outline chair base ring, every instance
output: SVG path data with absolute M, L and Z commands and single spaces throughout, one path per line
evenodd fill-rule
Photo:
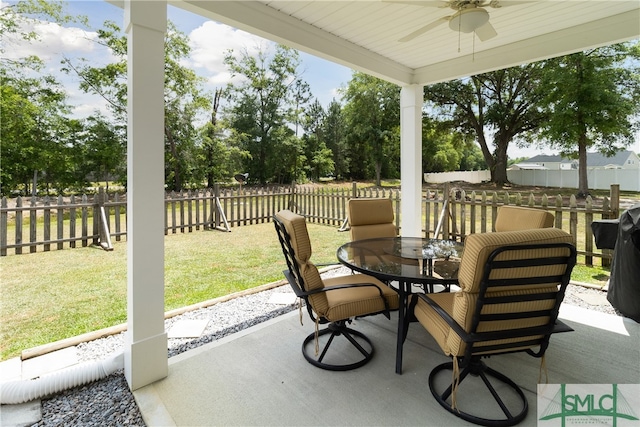
M 503 408 L 504 418 L 489 419 L 474 415 L 452 407 L 451 400 L 451 385 L 450 380 L 446 389 L 440 392 L 436 390 L 436 376 L 443 371 L 448 371 L 451 379 L 453 368 L 452 362 L 442 364 L 434 368 L 429 375 L 429 387 L 434 397 L 438 402 L 442 406 L 454 415 L 471 423 L 491 427 L 499 427 L 512 426 L 522 421 L 525 417 L 528 411 L 528 402 L 523 392 L 517 384 L 504 375 L 488 367 L 478 358 L 474 358 L 467 366 L 463 368 L 460 374 L 459 387 L 469 373 L 474 377 L 479 377 L 484 381 L 485 385 L 491 393 L 486 394 L 492 395 L 498 405 Z M 504 403 L 493 387 L 488 381 L 488 376 L 509 387 L 518 396 L 521 407 L 518 413 L 514 415 L 506 407 Z
M 306 360 L 313 365 L 323 369 L 335 371 L 345 371 L 358 368 L 366 364 L 372 359 L 374 352 L 374 348 L 372 342 L 363 333 L 347 327 L 344 321 L 330 323 L 326 328 L 318 331 L 318 338 L 327 334 L 331 334 L 323 348 L 318 355 L 315 350 L 315 344 L 316 334 L 312 333 L 305 338 L 302 347 L 302 352 Z M 341 336 L 347 339 L 357 350 L 360 357 L 354 361 L 341 364 L 325 363 L 323 360 L 335 338 Z

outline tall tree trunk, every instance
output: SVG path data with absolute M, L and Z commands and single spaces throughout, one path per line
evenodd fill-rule
M 578 169 L 578 190 L 577 197 L 582 198 L 586 198 L 589 194 L 588 184 L 587 167 L 587 138 L 585 134 L 582 134 L 579 139 L 578 144 L 578 152 L 579 158 Z
M 214 184 L 213 167 L 213 154 L 215 142 L 216 134 L 215 136 L 217 121 L 217 113 L 219 108 L 221 95 L 222 95 L 222 89 L 218 88 L 214 93 L 214 97 L 211 118 L 211 133 L 209 136 L 212 142 L 207 151 L 207 184 L 208 188 L 213 188 L 215 183 Z
M 180 191 L 182 188 L 181 173 L 177 151 L 176 144 L 170 129 L 165 126 L 165 134 L 170 147 L 170 151 L 173 158 L 171 164 L 172 162 L 172 168 L 174 173 L 173 188 L 174 191 Z
M 492 181 L 498 186 L 502 186 L 509 182 L 508 179 L 506 170 L 507 168 L 507 144 L 499 140 L 493 140 L 496 144 L 495 155 L 495 162 L 492 169 Z
M 37 181 L 38 171 L 36 170 L 34 170 L 33 180 L 32 193 L 32 197 L 35 197 L 37 194 Z M 26 186 L 25 189 L 27 188 Z M 26 195 L 26 192 L 25 193 Z
M 376 161 L 375 166 L 376 182 L 376 186 L 379 187 L 381 186 L 381 172 L 382 164 L 380 161 Z

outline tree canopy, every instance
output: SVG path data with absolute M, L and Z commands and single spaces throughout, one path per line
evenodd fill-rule
M 192 52 L 188 37 L 169 20 L 165 43 L 165 187 L 173 191 L 231 181 L 236 173 L 249 173 L 249 183 L 288 183 L 292 181 L 316 181 L 330 177 L 346 180 L 380 180 L 400 177 L 400 86 L 356 71 L 327 106 L 321 104 L 304 78 L 299 52 L 282 45 L 264 44 L 256 54 L 228 51 L 224 63 L 233 78 L 230 83 L 213 91 L 206 90 L 205 79 L 185 65 Z M 490 169 L 495 184 L 507 183 L 508 148 L 511 144 L 549 146 L 583 161 L 587 148 L 611 154 L 628 146 L 637 130 L 640 93 L 638 66 L 638 41 L 592 50 L 425 87 L 422 134 L 423 172 Z M 95 181 L 126 183 L 126 159 L 127 37 L 115 23 L 106 21 L 96 30 L 96 43 L 108 48 L 113 60 L 100 64 L 68 56 L 58 68 L 34 56 L 12 57 L 4 56 L 6 43 L 0 45 L 1 156 L 0 185 L 1 194 L 82 190 Z M 68 25 L 78 22 L 88 28 L 86 18 L 66 15 L 64 4 L 55 1 L 22 0 L 0 8 L 0 37 L 36 43 L 39 35 L 26 29 L 43 20 Z M 81 117 L 73 115 L 66 88 L 58 81 L 61 71 L 79 77 L 78 89 L 105 99 L 108 110 Z M 580 193 L 587 193 L 586 169 L 581 169 Z
M 638 116 L 640 112 L 640 46 L 638 42 L 607 46 L 553 59 L 546 62 L 544 79 L 541 88 L 545 95 L 542 103 L 547 118 L 536 132 L 549 146 L 559 149 L 564 156 L 578 159 L 579 188 L 578 195 L 584 197 L 588 195 L 587 150 L 596 150 L 606 155 L 612 155 L 633 143 L 638 127 Z

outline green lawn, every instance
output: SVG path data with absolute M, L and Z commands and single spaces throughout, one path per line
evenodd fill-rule
M 19 355 L 21 350 L 126 322 L 126 301 L 127 289 L 126 266 L 126 242 L 115 242 L 113 251 L 107 252 L 95 247 L 80 248 L 21 255 L 11 255 L 0 258 L 0 346 L 2 360 Z M 268 223 L 236 228 L 231 232 L 209 231 L 170 235 L 165 238 L 165 309 L 171 310 L 283 279 L 282 271 L 286 267 L 273 225 Z M 314 260 L 317 264 L 334 262 L 336 248 L 349 239 L 349 233 L 339 233 L 336 228 L 309 224 L 309 232 L 314 245 Z
M 126 266 L 126 242 L 114 242 L 115 250 L 107 252 L 95 247 L 91 247 L 0 257 L 0 348 L 2 360 L 19 355 L 22 350 L 126 322 L 126 301 L 127 289 Z M 171 234 L 165 237 L 165 309 L 171 310 L 280 280 L 286 266 L 272 223 L 233 228 L 231 233 L 217 231 L 198 231 L 182 234 Z M 341 233 L 335 228 L 309 223 L 308 227 L 314 250 L 313 261 L 319 264 L 336 262 L 336 247 L 349 240 L 349 233 Z M 573 280 L 600 284 L 606 282 L 607 271 L 579 266 L 574 271 Z

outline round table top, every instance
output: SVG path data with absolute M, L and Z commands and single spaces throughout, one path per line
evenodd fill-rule
M 463 243 L 448 240 L 407 237 L 369 239 L 349 242 L 337 249 L 338 260 L 343 264 L 356 271 L 374 276 L 382 280 L 401 280 L 419 283 L 455 283 L 457 279 L 457 271 L 464 249 Z

